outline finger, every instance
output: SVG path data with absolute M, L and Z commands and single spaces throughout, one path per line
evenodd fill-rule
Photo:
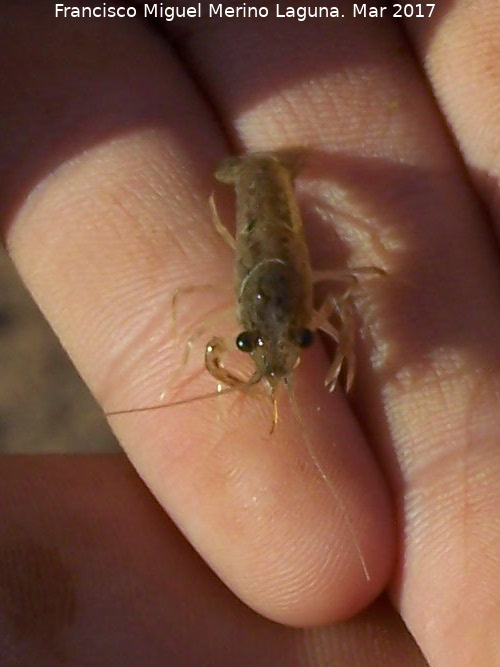
M 464 376 L 458 384 L 442 378 L 440 390 L 455 418 L 439 429 L 439 445 L 427 459 L 446 462 L 440 482 L 427 471 L 432 493 L 415 495 L 415 521 L 424 526 L 430 513 L 437 515 L 434 524 L 444 526 L 425 553 L 416 549 L 415 567 L 406 587 L 408 599 L 427 609 L 426 620 L 422 616 L 413 624 L 437 664 L 478 662 L 492 665 L 500 660 L 496 629 L 500 623 L 498 586 L 500 542 L 495 510 L 500 499 L 500 457 L 498 449 L 498 371 L 496 338 L 498 334 L 498 246 L 487 227 L 492 226 L 498 239 L 500 216 L 498 192 L 500 167 L 498 150 L 499 122 L 495 111 L 500 87 L 497 72 L 497 40 L 500 17 L 498 3 L 485 1 L 471 3 L 461 1 L 437 6 L 431 21 L 407 21 L 407 27 L 419 57 L 427 72 L 438 104 L 452 132 L 477 193 L 492 219 L 472 215 L 468 224 L 474 225 L 474 236 L 482 239 L 482 265 L 496 264 L 496 273 L 491 277 L 485 276 L 469 252 L 453 275 L 453 281 L 463 272 L 456 286 L 465 283 L 469 288 L 460 295 L 460 311 L 455 315 L 456 339 L 463 342 L 453 355 L 458 374 Z M 470 334 L 464 339 L 463 322 Z
M 399 503 L 401 558 L 393 590 L 406 622 L 434 664 L 464 663 L 464 645 L 471 655 L 484 654 L 484 663 L 494 662 L 496 615 L 491 616 L 491 588 L 496 588 L 497 568 L 481 552 L 497 553 L 499 546 L 492 508 L 498 504 L 499 457 L 496 434 L 498 427 L 498 370 L 496 349 L 499 332 L 498 270 L 485 228 L 483 215 L 433 101 L 396 24 L 354 20 L 350 26 L 344 21 L 318 25 L 311 22 L 299 30 L 293 22 L 282 24 L 278 39 L 272 37 L 274 25 L 261 22 L 252 42 L 249 31 L 236 22 L 219 26 L 219 39 L 203 36 L 189 41 L 187 51 L 192 66 L 198 67 L 233 135 L 243 144 L 257 149 L 289 137 L 311 146 L 312 160 L 317 159 L 309 193 L 317 211 L 341 209 L 332 224 L 353 241 L 352 264 L 381 265 L 389 274 L 383 285 L 370 287 L 369 298 L 359 305 L 368 331 L 361 352 L 356 408 L 378 448 Z M 481 624 L 471 623 L 470 609 L 482 609 Z M 322 239 L 321 248 L 331 248 L 331 241 Z M 316 255 L 320 262 L 325 260 L 324 250 Z M 273 45 L 274 50 L 264 50 L 263 43 Z M 490 582 L 476 589 L 476 581 Z M 344 215 L 343 204 L 353 216 Z
M 386 601 L 380 601 L 355 620 L 332 627 L 312 630 L 293 630 L 263 619 L 238 601 L 200 559 L 169 520 L 125 460 L 117 456 L 79 456 L 77 466 L 73 457 L 4 457 L 0 471 L 0 625 L 0 664 L 51 666 L 57 664 L 96 664 L 125 665 L 255 665 L 270 666 L 285 663 L 289 666 L 362 664 L 370 667 L 426 664 L 400 619 Z
M 6 241 L 21 274 L 87 382 L 109 410 L 148 405 L 168 388 L 168 378 L 182 353 L 182 341 L 172 340 L 168 323 L 174 291 L 184 285 L 229 282 L 231 257 L 207 221 L 212 168 L 224 148 L 210 115 L 164 44 L 138 23 L 92 22 L 56 24 L 41 13 L 29 55 L 44 53 L 44 74 L 34 77 L 15 29 L 17 19 L 26 29 L 26 15 L 12 9 L 5 35 L 6 62 L 18 62 L 16 75 L 9 79 L 7 146 L 3 156 L 5 200 L 10 203 Z M 380 592 L 389 574 L 392 552 L 392 528 L 386 490 L 358 426 L 338 396 L 331 412 L 325 410 L 330 398 L 309 393 L 300 402 L 301 414 L 321 416 L 307 431 L 315 457 L 332 480 L 326 484 L 304 443 L 303 430 L 283 412 L 280 432 L 272 442 L 268 441 L 269 412 L 263 403 L 245 401 L 240 420 L 219 419 L 232 404 L 229 399 L 220 409 L 208 401 L 169 411 L 115 417 L 114 427 L 140 474 L 183 531 L 226 583 L 254 608 L 281 621 L 300 624 L 321 623 L 353 613 Z M 323 359 L 312 354 L 307 378 L 320 388 Z M 30 86 L 16 89 L 17 71 L 30 71 Z M 193 319 L 203 317 L 203 300 L 192 301 Z M 21 110 L 26 116 L 27 135 L 16 127 Z M 370 581 L 365 580 L 360 553 L 367 564 Z M 50 103 L 57 106 L 57 114 L 44 113 Z M 136 53 L 134 62 L 123 55 Z
M 454 135 L 472 180 L 493 216 L 497 235 L 499 230 L 500 208 L 498 189 L 500 169 L 498 119 L 496 108 L 500 85 L 497 73 L 497 38 L 500 25 L 500 6 L 493 0 L 484 0 L 472 3 L 464 0 L 442 6 L 438 5 L 430 21 L 408 21 L 408 29 L 427 71 L 439 104 Z

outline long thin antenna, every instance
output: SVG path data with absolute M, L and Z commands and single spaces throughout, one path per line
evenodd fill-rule
M 293 415 L 298 424 L 309 455 L 314 466 L 327 486 L 338 506 L 345 521 L 352 538 L 367 582 L 371 581 L 371 578 L 365 558 L 363 554 L 351 519 L 346 506 L 341 497 L 322 467 L 315 453 L 308 434 L 301 417 L 298 405 L 296 399 L 291 379 L 287 378 L 285 383 L 287 388 Z
M 150 412 L 162 409 L 188 404 L 194 402 L 228 394 L 238 391 L 245 391 L 245 389 L 258 383 L 262 378 L 261 373 L 254 373 L 250 379 L 239 384 L 223 389 L 217 391 L 163 404 L 157 404 L 136 408 L 123 409 L 105 412 L 106 417 L 126 414 Z

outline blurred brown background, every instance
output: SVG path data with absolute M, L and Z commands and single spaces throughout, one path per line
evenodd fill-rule
M 3 248 L 0 252 L 0 453 L 88 452 L 119 452 L 118 445 L 97 405 L 75 370 L 63 349 L 19 279 Z

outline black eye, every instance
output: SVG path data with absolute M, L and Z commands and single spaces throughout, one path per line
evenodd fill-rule
M 236 341 L 236 345 L 239 350 L 243 352 L 249 353 L 254 350 L 258 343 L 258 336 L 255 332 L 249 331 L 244 331 L 237 336 Z
M 313 343 L 314 337 L 313 333 L 310 329 L 306 328 L 305 329 L 299 330 L 296 335 L 296 341 L 298 345 L 302 348 L 307 348 Z

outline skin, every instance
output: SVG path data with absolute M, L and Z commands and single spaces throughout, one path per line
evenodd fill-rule
M 213 168 L 224 155 L 307 144 L 309 161 L 297 184 L 315 267 L 336 268 L 346 256 L 348 238 L 352 266 L 382 265 L 390 277 L 371 286 L 358 305 L 361 333 L 355 389 L 348 403 L 338 391 L 330 397 L 321 385 L 329 360 L 318 341 L 297 372 L 296 394 L 307 433 L 329 476 L 334 495 L 318 478 L 286 407 L 273 439 L 268 439 L 269 406 L 249 400 L 233 410 L 234 397 L 218 409 L 209 401 L 149 414 L 116 416 L 111 423 L 132 463 L 159 505 L 123 460 L 8 459 L 1 467 L 2 542 L 4 593 L 12 580 L 59 601 L 57 622 L 40 629 L 27 608 L 0 607 L 9 642 L 0 647 L 43 665 L 79 655 L 88 635 L 111 661 L 147 648 L 153 665 L 172 654 L 172 664 L 200 664 L 192 641 L 213 649 L 212 664 L 276 663 L 276 647 L 295 664 L 423 664 L 417 645 L 431 665 L 499 664 L 500 485 L 499 408 L 500 269 L 498 259 L 500 127 L 493 110 L 500 90 L 496 49 L 500 12 L 496 1 L 441 2 L 431 18 L 396 24 L 390 21 L 195 21 L 161 25 L 161 33 L 138 21 L 55 21 L 51 11 L 17 3 L 6 4 L 0 16 L 3 44 L 0 167 L 3 236 L 20 274 L 104 410 L 151 404 L 164 389 L 180 355 L 168 325 L 173 292 L 180 286 L 231 281 L 231 254 L 208 221 Z M 294 627 L 330 624 L 355 614 L 353 622 L 318 631 L 288 630 L 263 618 Z M 228 649 L 222 628 L 234 617 L 241 632 Z M 43 579 L 25 584 L 37 558 L 47 565 Z M 185 312 L 198 313 L 208 297 L 192 294 Z M 364 578 L 354 541 L 358 541 L 371 578 Z M 384 589 L 391 599 L 362 612 Z M 221 203 L 221 218 L 231 220 L 231 207 Z

